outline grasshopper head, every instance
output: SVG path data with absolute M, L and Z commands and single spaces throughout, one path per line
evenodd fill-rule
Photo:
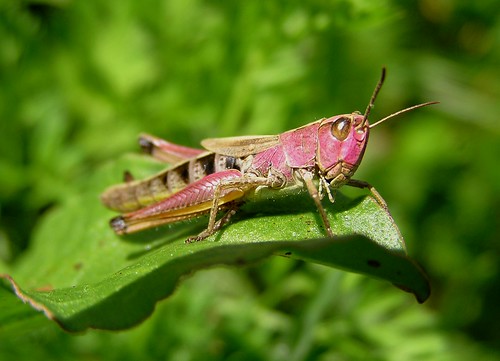
M 381 77 L 373 93 L 369 103 L 363 116 L 358 111 L 351 114 L 341 115 L 329 118 L 322 121 L 319 127 L 318 134 L 317 165 L 322 176 L 329 182 L 331 187 L 337 188 L 349 181 L 359 165 L 362 159 L 365 150 L 370 128 L 368 121 L 368 117 L 384 81 L 386 73 L 386 71 L 383 67 Z
M 363 115 L 358 112 L 350 114 L 341 115 L 322 120 L 319 126 L 318 133 L 318 140 L 316 152 L 316 164 L 320 172 L 321 176 L 329 182 L 331 187 L 337 188 L 348 182 L 361 162 L 366 146 L 370 129 L 392 118 L 415 109 L 438 103 L 439 102 L 428 102 L 412 106 L 393 113 L 385 117 L 370 125 L 368 121 L 368 117 L 374 105 L 375 100 L 383 84 L 385 77 L 387 71 L 383 68 L 380 80 L 375 88 L 368 105 Z
M 357 168 L 361 161 L 366 147 L 369 133 L 369 124 L 365 117 L 359 113 L 355 112 L 356 113 L 340 115 L 325 119 L 321 122 L 318 131 L 318 147 L 316 153 L 317 165 L 321 174 L 328 180 L 333 182 L 332 186 L 341 185 L 348 181 Z

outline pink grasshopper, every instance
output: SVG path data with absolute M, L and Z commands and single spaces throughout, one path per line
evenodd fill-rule
M 373 186 L 366 182 L 351 178 L 361 162 L 366 146 L 370 129 L 388 119 L 414 109 L 436 103 L 430 102 L 413 106 L 394 113 L 369 126 L 368 117 L 385 78 L 385 68 L 364 114 L 357 112 L 325 118 L 275 136 L 246 136 L 203 140 L 201 144 L 206 150 L 190 148 L 174 144 L 150 135 L 141 135 L 140 142 L 141 147 L 155 158 L 176 165 L 145 180 L 135 181 L 129 179 L 126 183 L 109 188 L 101 196 L 102 201 L 108 208 L 125 213 L 112 219 L 109 223 L 117 234 L 121 235 L 192 218 L 209 213 L 208 227 L 196 236 L 188 238 L 186 242 L 202 240 L 211 235 L 227 223 L 248 194 L 263 186 L 273 189 L 296 186 L 306 187 L 318 210 L 328 236 L 334 236 L 321 200 L 326 192 L 330 201 L 334 202 L 334 191 L 344 185 L 369 189 L 374 197 L 383 208 L 387 209 L 386 203 Z M 217 214 L 224 209 L 225 214 L 217 220 Z

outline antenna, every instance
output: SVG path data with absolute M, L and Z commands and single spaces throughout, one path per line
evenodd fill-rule
M 381 76 L 375 88 L 368 105 L 363 116 L 363 120 L 357 128 L 358 129 L 363 128 L 366 124 L 369 115 L 374 105 L 377 96 L 380 91 L 385 79 L 386 73 L 386 68 L 383 66 Z M 372 128 L 382 123 L 391 118 L 395 117 L 399 115 L 415 109 L 440 103 L 436 101 L 431 101 L 433 102 L 428 102 L 412 106 L 401 110 L 389 115 L 373 124 L 369 125 L 369 128 Z
M 368 105 L 365 111 L 363 118 L 363 120 L 359 126 L 358 129 L 364 127 L 365 125 L 372 108 L 373 108 L 376 98 L 384 82 L 386 74 L 386 69 L 387 68 L 383 67 L 380 79 L 375 88 Z
M 395 117 L 403 113 L 419 108 L 440 103 L 437 101 L 431 101 L 433 102 L 428 102 L 412 106 L 401 110 L 387 116 L 378 121 L 373 124 L 369 125 L 369 128 L 372 128 L 391 118 Z

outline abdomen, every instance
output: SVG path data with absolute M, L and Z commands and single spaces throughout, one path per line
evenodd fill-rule
M 110 187 L 101 195 L 101 201 L 106 207 L 119 212 L 131 212 L 163 200 L 167 198 L 198 180 L 208 175 L 228 169 L 235 169 L 240 170 L 242 160 L 238 158 L 207 152 L 197 157 L 178 164 L 145 180 L 133 181 Z

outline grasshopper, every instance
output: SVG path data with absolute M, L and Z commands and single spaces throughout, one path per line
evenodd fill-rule
M 263 187 L 274 189 L 297 186 L 306 188 L 316 206 L 328 236 L 334 236 L 326 213 L 321 201 L 326 191 L 330 202 L 334 202 L 335 191 L 344 185 L 368 189 L 380 205 L 387 210 L 386 203 L 376 189 L 368 182 L 351 179 L 362 159 L 366 146 L 370 129 L 383 122 L 402 113 L 438 102 L 429 102 L 409 107 L 394 113 L 370 125 L 368 117 L 384 81 L 386 72 L 384 68 L 364 114 L 356 112 L 321 119 L 277 135 L 265 136 L 247 136 L 207 139 L 200 143 L 206 149 L 198 149 L 181 146 L 147 134 L 140 135 L 139 142 L 143 150 L 159 160 L 175 165 L 145 180 L 134 181 L 127 171 L 125 177 L 126 183 L 110 187 L 102 194 L 101 199 L 104 205 L 123 214 L 112 219 L 109 224 L 117 234 L 122 235 L 162 225 L 189 219 L 209 213 L 207 228 L 196 236 L 189 237 L 185 242 L 200 241 L 211 235 L 227 223 L 248 195 Z M 226 212 L 217 220 L 220 211 Z

